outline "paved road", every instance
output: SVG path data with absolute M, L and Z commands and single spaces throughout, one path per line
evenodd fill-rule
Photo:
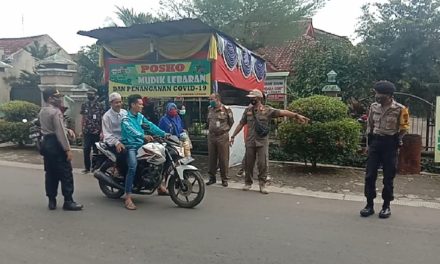
M 87 263 L 197 263 L 308 263 L 340 264 L 367 263 L 408 263 L 439 264 L 440 210 L 399 206 L 394 206 L 392 219 L 382 220 L 375 216 L 364 220 L 357 215 L 362 204 L 357 202 L 339 201 L 278 194 L 262 195 L 258 193 L 212 187 L 208 188 L 206 199 L 202 205 L 192 210 L 176 208 L 168 197 L 136 197 L 138 211 L 130 212 L 124 209 L 121 201 L 108 200 L 99 193 L 95 180 L 89 175 L 76 175 L 76 199 L 85 204 L 85 210 L 81 212 L 48 211 L 43 193 L 43 182 L 42 171 L 1 166 L 0 203 L 0 264 L 30 263 L 34 264 Z

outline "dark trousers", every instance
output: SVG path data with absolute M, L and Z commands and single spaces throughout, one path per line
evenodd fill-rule
M 209 158 L 208 167 L 208 173 L 210 178 L 215 180 L 216 176 L 217 168 L 219 168 L 222 181 L 228 181 L 229 158 L 230 154 L 229 135 L 227 132 L 222 135 L 215 136 L 210 134 L 208 137 L 208 154 Z
M 57 195 L 58 187 L 59 182 L 61 182 L 61 187 L 63 196 L 65 201 L 73 201 L 74 182 L 73 180 L 72 167 L 70 161 L 67 161 L 67 157 L 64 152 L 60 152 L 59 155 L 45 155 L 44 158 L 45 180 L 45 184 L 46 194 L 49 199 L 55 199 Z
M 97 150 L 95 144 L 97 141 L 98 143 L 100 139 L 100 135 L 98 134 L 84 134 L 83 139 L 83 149 L 84 161 L 85 169 L 90 171 L 91 165 L 91 150 L 93 147 L 93 153 L 97 153 Z
M 382 165 L 383 171 L 383 184 L 382 197 L 385 202 L 389 202 L 394 199 L 393 192 L 393 183 L 396 173 L 397 156 L 398 146 L 398 136 L 371 136 L 368 149 L 368 156 L 366 172 L 364 193 L 368 201 L 369 200 L 373 200 L 376 196 L 376 181 L 379 167 Z

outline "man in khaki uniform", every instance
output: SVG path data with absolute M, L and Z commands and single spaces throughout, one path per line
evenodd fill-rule
M 373 201 L 376 196 L 376 183 L 379 166 L 382 164 L 383 170 L 383 183 L 384 187 L 382 191 L 383 206 L 379 214 L 379 218 L 387 218 L 391 216 L 390 203 L 394 198 L 393 193 L 393 181 L 396 174 L 396 168 L 398 148 L 403 144 L 402 138 L 409 129 L 409 116 L 408 109 L 404 106 L 394 101 L 393 96 L 395 89 L 394 84 L 388 81 L 379 81 L 374 86 L 376 103 L 371 104 L 367 121 L 368 147 L 368 157 L 365 180 L 365 188 L 364 193 L 367 200 L 367 204 L 365 208 L 360 211 L 361 216 L 366 217 L 374 214 L 374 205 Z
M 219 94 L 213 94 L 209 97 L 210 103 L 208 114 L 208 126 L 209 130 L 208 141 L 209 169 L 208 173 L 210 178 L 206 185 L 211 185 L 216 183 L 216 175 L 217 169 L 219 166 L 222 182 L 222 186 L 227 187 L 228 183 L 229 153 L 230 153 L 229 144 L 229 132 L 234 122 L 232 110 L 227 106 L 223 105 L 221 102 L 221 98 Z
M 260 90 L 254 89 L 247 95 L 250 99 L 252 105 L 246 108 L 239 124 L 231 137 L 231 144 L 233 144 L 235 136 L 240 132 L 244 125 L 248 125 L 248 135 L 245 142 L 246 151 L 245 156 L 246 157 L 245 164 L 245 185 L 242 189 L 246 191 L 251 189 L 253 174 L 253 170 L 256 160 L 259 173 L 258 176 L 260 187 L 260 192 L 264 194 L 268 193 L 267 189 L 266 189 L 268 149 L 269 144 L 268 135 L 258 135 L 256 127 L 257 127 L 255 119 L 258 119 L 258 123 L 268 127 L 271 119 L 279 117 L 288 117 L 295 118 L 300 123 L 307 123 L 309 119 L 296 113 L 286 110 L 278 110 L 263 104 L 263 95 Z

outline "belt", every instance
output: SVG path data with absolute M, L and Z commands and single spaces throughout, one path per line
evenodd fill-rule
M 215 136 L 221 136 L 228 133 L 228 131 L 223 131 L 219 132 L 209 132 L 209 134 L 211 134 Z
M 389 135 L 374 134 L 372 135 L 373 139 L 393 139 L 397 137 L 398 135 L 399 134 Z

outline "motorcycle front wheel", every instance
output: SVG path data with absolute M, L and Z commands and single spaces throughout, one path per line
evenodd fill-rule
M 182 182 L 176 174 L 172 175 L 169 182 L 168 188 L 170 196 L 174 203 L 180 207 L 185 208 L 192 208 L 198 205 L 203 200 L 205 192 L 205 184 L 201 175 L 198 171 L 185 171 L 183 176 L 184 180 Z

